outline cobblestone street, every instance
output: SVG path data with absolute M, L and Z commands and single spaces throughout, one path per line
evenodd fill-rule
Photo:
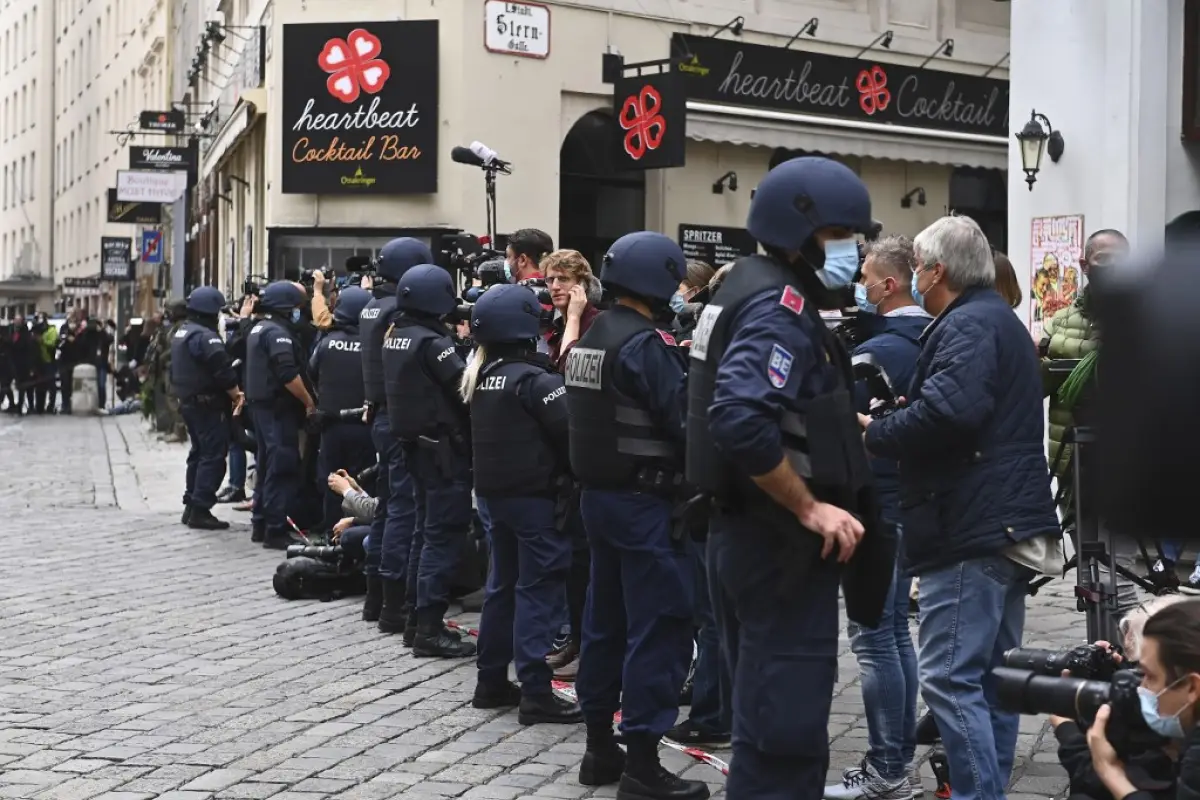
M 185 447 L 160 443 L 137 417 L 0 419 L 0 446 L 7 475 L 0 492 L 0 515 L 9 545 L 0 569 L 0 797 L 45 800 L 190 800 L 252 798 L 288 800 L 464 797 L 475 799 L 613 797 L 615 786 L 592 791 L 575 782 L 583 747 L 583 726 L 520 726 L 514 714 L 472 710 L 473 661 L 414 660 L 396 637 L 384 637 L 358 619 L 359 601 L 287 602 L 274 595 L 270 579 L 281 555 L 249 543 L 249 516 L 219 505 L 217 514 L 235 523 L 229 531 L 193 532 L 178 524 Z M 1060 797 L 1067 783 L 1054 754 L 1054 738 L 1040 719 L 1024 718 L 1011 799 Z M 867 737 L 855 660 L 842 640 L 841 677 L 833 707 L 831 779 L 860 759 Z M 1085 631 L 1066 582 L 1055 581 L 1030 601 L 1027 641 L 1060 645 Z M 723 798 L 721 773 L 680 753 L 663 749 L 665 765 L 711 783 L 715 796 Z M 926 799 L 932 800 L 932 774 L 925 765 Z

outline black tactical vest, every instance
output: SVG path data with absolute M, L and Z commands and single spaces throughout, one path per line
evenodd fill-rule
M 717 449 L 709 431 L 709 413 L 718 369 L 732 333 L 729 326 L 746 300 L 769 289 L 785 290 L 786 285 L 805 295 L 800 277 L 773 259 L 761 255 L 739 259 L 702 313 L 693 335 L 688 382 L 687 480 L 730 505 L 779 508 L 751 479 L 734 468 Z M 853 386 L 849 355 L 825 325 L 813 303 L 805 301 L 802 313 L 809 315 L 820 334 L 827 358 L 838 369 L 838 389 L 813 399 L 804 414 L 786 410 L 779 421 L 784 452 L 796 473 L 805 479 L 817 498 L 854 512 L 859 490 L 870 485 L 870 472 L 849 387 Z
M 395 311 L 396 301 L 394 294 L 389 294 L 383 297 L 377 297 L 370 301 L 360 314 L 359 321 L 359 338 L 363 347 L 362 371 L 365 399 L 378 407 L 382 407 L 386 402 L 382 364 L 382 344 L 392 316 Z
M 470 404 L 475 490 L 479 496 L 519 496 L 548 495 L 554 491 L 555 479 L 565 471 L 565 465 L 560 465 L 544 430 L 522 402 L 521 394 L 522 384 L 538 375 L 554 372 L 551 368 L 524 360 L 498 359 L 486 365 L 480 372 Z
M 284 396 L 287 392 L 275 375 L 271 367 L 267 344 L 270 338 L 285 337 L 292 339 L 295 344 L 295 336 L 279 322 L 267 317 L 254 323 L 247 340 L 245 397 L 247 402 L 272 402 Z
M 440 339 L 448 339 L 448 332 L 434 324 L 428 324 L 403 316 L 395 318 L 393 329 L 384 338 L 382 346 L 382 374 L 392 436 L 409 442 L 423 435 L 438 438 L 444 434 L 462 430 L 461 411 L 451 405 L 450 387 L 442 388 L 428 372 L 425 365 L 426 351 Z
M 569 354 L 565 374 L 570 414 L 570 452 L 571 470 L 585 488 L 618 490 L 635 487 L 638 470 L 647 467 L 670 470 L 679 470 L 675 445 L 657 429 L 648 410 L 618 390 L 613 380 L 620 350 L 636 333 L 657 329 L 654 323 L 632 309 L 616 306 L 598 316 Z
M 207 338 L 217 336 L 217 332 L 191 320 L 180 325 L 173 335 L 170 344 L 171 352 L 170 375 L 171 389 L 174 396 L 183 401 L 201 395 L 215 395 L 223 392 L 216 384 L 207 364 L 193 356 L 187 344 L 193 335 Z
M 318 377 L 318 409 L 324 412 L 333 413 L 361 407 L 364 402 L 363 362 L 360 338 L 355 328 L 333 330 L 319 343 L 320 357 L 320 369 Z

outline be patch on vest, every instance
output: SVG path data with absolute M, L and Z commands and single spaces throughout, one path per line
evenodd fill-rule
M 793 355 L 780 345 L 774 344 L 770 354 L 767 372 L 769 381 L 774 388 L 783 389 L 787 382 L 793 365 L 794 359 Z
M 804 306 L 804 296 L 792 286 L 788 286 L 784 288 L 779 304 L 796 314 L 800 314 L 803 310 Z

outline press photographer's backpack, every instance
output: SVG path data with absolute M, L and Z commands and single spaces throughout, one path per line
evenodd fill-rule
M 316 599 L 326 602 L 336 599 L 365 593 L 365 579 L 359 570 L 341 571 L 336 564 L 305 557 L 292 557 L 278 565 L 272 584 L 277 594 L 287 600 Z

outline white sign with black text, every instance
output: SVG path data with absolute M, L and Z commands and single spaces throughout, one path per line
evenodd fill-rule
M 506 2 L 502 0 L 485 0 L 485 46 L 488 51 L 525 57 L 543 59 L 550 55 L 550 7 L 538 3 L 516 2 Z
M 168 204 L 172 203 L 182 195 L 187 188 L 187 171 L 181 170 L 150 169 L 152 170 L 118 170 L 116 192 L 118 202 L 139 202 Z

